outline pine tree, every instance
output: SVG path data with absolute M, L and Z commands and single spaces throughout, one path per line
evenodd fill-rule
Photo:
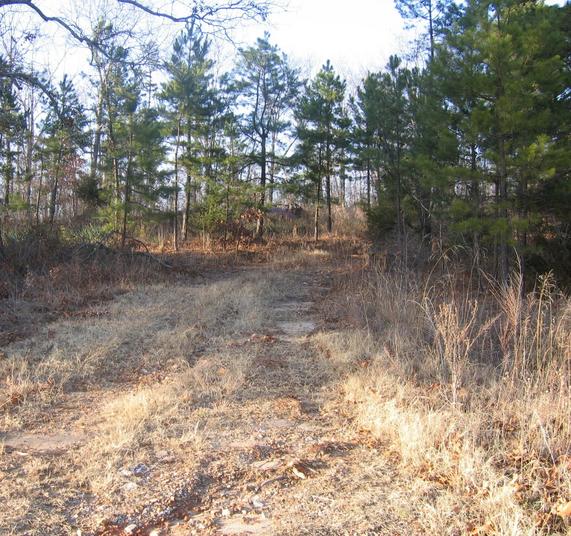
M 352 143 L 352 150 L 354 157 L 354 164 L 356 168 L 365 174 L 366 182 L 366 202 L 367 210 L 371 209 L 373 181 L 377 169 L 377 181 L 379 177 L 380 161 L 379 149 L 376 140 L 375 125 L 381 112 L 378 108 L 377 87 L 377 77 L 369 73 L 362 81 L 355 95 L 350 101 L 350 106 L 354 121 L 354 128 L 351 133 Z
M 433 237 L 436 224 L 440 222 L 445 208 L 451 200 L 452 192 L 448 170 L 457 160 L 457 148 L 456 139 L 449 126 L 450 117 L 444 105 L 445 100 L 439 91 L 435 80 L 433 63 L 427 68 L 421 69 L 415 68 L 410 71 L 408 79 L 407 100 L 410 117 L 410 134 L 406 149 L 406 155 L 404 161 L 404 173 L 407 178 L 407 193 L 418 216 L 418 228 L 423 239 L 430 242 Z
M 460 154 L 468 164 L 468 171 L 459 175 L 461 180 L 469 176 L 474 228 L 495 245 L 497 273 L 502 281 L 507 281 L 510 269 L 510 248 L 516 245 L 523 254 L 528 246 L 528 236 L 539 217 L 533 214 L 532 192 L 545 183 L 554 172 L 551 156 L 556 148 L 557 126 L 561 120 L 553 115 L 565 90 L 565 66 L 559 45 L 554 45 L 553 35 L 561 43 L 550 9 L 531 0 L 516 3 L 506 0 L 494 2 L 468 2 L 462 10 L 457 11 L 450 32 L 445 36 L 441 59 L 447 67 L 440 75 L 448 102 L 452 104 L 460 143 Z M 460 215 L 465 230 L 470 222 L 464 215 Z
M 409 84 L 410 72 L 401 66 L 401 59 L 392 55 L 385 71 L 376 75 L 378 107 L 378 112 L 374 126 L 379 150 L 382 172 L 379 168 L 379 173 L 384 175 L 383 185 L 389 196 L 395 201 L 397 235 L 399 242 L 403 239 L 404 232 L 403 196 L 404 192 L 404 166 L 405 154 L 411 137 L 411 120 L 409 102 L 407 96 L 407 89 Z
M 199 178 L 209 156 L 206 139 L 212 140 L 212 131 L 215 118 L 220 112 L 220 102 L 213 87 L 213 61 L 209 58 L 210 42 L 202 33 L 198 26 L 191 24 L 175 39 L 170 62 L 165 65 L 169 79 L 163 86 L 161 96 L 170 111 L 171 131 L 175 137 L 175 218 L 178 211 L 178 173 L 181 166 L 186 171 L 185 198 L 182 227 L 184 241 L 188 235 L 192 195 L 200 186 Z M 175 220 L 175 230 L 178 225 Z
M 336 74 L 331 64 L 328 60 L 311 82 L 306 87 L 305 91 L 300 100 L 297 112 L 298 125 L 297 130 L 301 145 L 300 149 L 308 160 L 306 165 L 311 176 L 316 185 L 317 192 L 316 207 L 316 236 L 318 236 L 317 226 L 322 182 L 325 181 L 325 196 L 327 211 L 327 229 L 330 233 L 333 227 L 332 216 L 332 177 L 347 142 L 348 118 L 343 105 L 345 98 L 346 82 Z
M 18 138 L 22 136 L 25 128 L 24 116 L 17 101 L 12 81 L 7 78 L 0 78 L 0 173 L 3 180 L 2 202 L 7 208 L 10 204 L 10 201 L 14 177 L 14 159 L 16 154 L 14 148 Z M 0 67 L 4 66 L 7 68 L 8 64 L 4 58 L 0 55 Z
M 444 0 L 395 0 L 395 5 L 399 13 L 404 20 L 416 21 L 421 20 L 427 24 L 427 28 L 429 41 L 428 48 L 430 60 L 434 61 L 436 42 L 436 35 L 442 23 L 442 19 L 448 3 Z
M 48 220 L 50 224 L 54 223 L 58 205 L 58 197 L 62 181 L 69 172 L 77 171 L 74 161 L 78 157 L 79 153 L 88 143 L 88 138 L 86 133 L 87 119 L 72 81 L 65 74 L 58 87 L 54 92 L 57 100 L 49 101 L 49 110 L 43 126 L 44 141 L 45 147 L 44 153 L 47 161 L 47 166 L 51 179 Z
M 236 97 L 237 110 L 246 109 L 243 113 L 238 113 L 241 119 L 242 131 L 251 144 L 251 162 L 259 168 L 260 175 L 259 179 L 260 191 L 258 207 L 263 210 L 265 206 L 269 164 L 275 160 L 275 156 L 272 152 L 272 142 L 289 127 L 289 122 L 284 118 L 293 105 L 299 89 L 298 72 L 289 66 L 287 57 L 279 51 L 278 47 L 269 43 L 269 35 L 265 34 L 264 38 L 259 38 L 254 46 L 240 50 L 240 57 L 232 75 L 232 87 Z M 258 221 L 257 234 L 260 238 L 263 233 L 263 216 Z

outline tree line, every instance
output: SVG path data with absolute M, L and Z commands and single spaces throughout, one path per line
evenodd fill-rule
M 223 74 L 214 58 L 212 29 L 225 26 L 226 19 L 208 19 L 203 11 L 170 20 L 184 25 L 165 59 L 152 39 L 133 47 L 130 32 L 110 17 L 100 16 L 79 39 L 89 51 L 89 95 L 79 95 L 72 79 L 65 75 L 57 82 L 29 69 L 23 50 L 33 50 L 35 35 L 1 25 L 4 45 L 0 58 L 0 173 L 2 206 L 0 237 L 31 225 L 57 225 L 71 221 L 94 222 L 101 228 L 116 231 L 124 242 L 130 233 L 143 233 L 150 224 L 163 221 L 171 227 L 174 248 L 199 228 L 213 232 L 249 207 L 257 211 L 257 237 L 264 236 L 264 210 L 278 199 L 291 198 L 314 207 L 314 239 L 319 239 L 322 216 L 328 232 L 334 231 L 333 205 L 360 202 L 366 209 L 374 236 L 393 235 L 401 249 L 412 232 L 427 243 L 461 245 L 476 259 L 485 259 L 505 281 L 517 255 L 535 270 L 571 267 L 570 97 L 570 6 L 548 6 L 537 0 L 469 0 L 459 3 L 442 0 L 396 0 L 396 5 L 405 21 L 427 33 L 420 41 L 420 53 L 401 58 L 393 54 L 384 70 L 368 73 L 352 93 L 329 61 L 307 81 L 267 34 L 249 46 L 238 48 L 233 67 Z M 236 3 L 242 16 L 259 16 L 267 12 L 247 12 L 256 3 Z

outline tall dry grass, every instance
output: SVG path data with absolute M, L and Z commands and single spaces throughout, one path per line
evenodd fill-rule
M 437 534 L 568 534 L 571 526 L 565 513 L 571 500 L 571 299 L 558 291 L 551 275 L 545 276 L 531 293 L 524 293 L 522 275 L 516 272 L 505 287 L 488 277 L 484 292 L 465 274 L 442 273 L 423 277 L 405 271 L 389 272 L 374 270 L 346 279 L 337 295 L 338 306 L 360 330 L 320 335 L 319 341 L 347 375 L 343 385 L 344 399 L 359 426 L 365 428 L 378 438 L 418 485 L 408 498 L 418 514 L 422 532 Z

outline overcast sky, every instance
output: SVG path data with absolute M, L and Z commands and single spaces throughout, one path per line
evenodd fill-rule
M 272 17 L 267 25 L 273 41 L 297 63 L 310 66 L 316 71 L 328 58 L 340 72 L 364 73 L 368 70 L 377 70 L 384 66 L 391 54 L 402 50 L 405 44 L 403 25 L 392 0 L 290 0 L 287 11 L 279 12 Z M 247 31 L 252 37 L 263 32 L 262 28 L 251 28 Z
M 233 34 L 240 43 L 252 43 L 266 31 L 270 32 L 272 42 L 280 47 L 305 74 L 316 72 L 328 58 L 342 75 L 360 77 L 370 70 L 377 70 L 386 64 L 389 54 L 404 50 L 405 40 L 403 26 L 392 0 L 281 0 L 286 9 L 279 9 L 272 15 L 267 23 L 250 24 Z M 70 42 L 55 24 L 46 25 L 33 13 L 24 11 L 21 17 L 39 26 L 52 37 L 49 49 L 49 66 L 51 71 L 75 73 L 81 68 L 83 54 L 79 54 L 76 45 Z M 90 0 L 36 0 L 37 4 L 49 15 L 60 14 L 62 9 L 68 14 L 88 15 Z M 227 48 L 226 55 L 231 56 L 234 51 Z
M 302 74 L 308 76 L 315 73 L 327 59 L 331 60 L 336 70 L 354 84 L 369 71 L 379 70 L 386 64 L 390 55 L 396 53 L 402 54 L 406 49 L 411 36 L 410 32 L 406 32 L 392 0 L 277 0 L 287 7 L 274 13 L 266 24 L 250 24 L 233 35 L 242 43 L 251 44 L 266 31 L 270 32 L 272 42 L 278 45 L 291 59 L 295 65 L 302 68 Z M 60 75 L 65 71 L 75 77 L 85 67 L 86 53 L 78 50 L 77 44 L 71 43 L 54 23 L 47 25 L 28 10 L 22 17 L 39 26 L 53 37 L 47 51 L 49 58 L 49 70 Z M 70 16 L 89 16 L 90 7 L 106 0 L 36 0 L 37 4 L 49 15 L 60 14 L 62 9 Z M 164 0 L 144 0 L 149 5 L 166 5 L 171 3 Z M 156 33 L 163 36 L 163 45 L 171 49 L 172 33 L 165 41 L 164 34 Z M 226 46 L 225 58 L 232 58 L 235 50 Z M 563 3 L 565 0 L 548 0 L 548 3 Z M 38 59 L 42 64 L 46 58 Z

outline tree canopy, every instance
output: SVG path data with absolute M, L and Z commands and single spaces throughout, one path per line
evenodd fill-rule
M 505 281 L 517 255 L 532 272 L 556 268 L 563 274 L 571 262 L 570 177 L 570 6 L 548 6 L 536 0 L 469 0 L 459 4 L 437 0 L 397 0 L 396 6 L 408 25 L 417 25 L 424 40 L 420 57 L 392 55 L 385 68 L 368 74 L 352 89 L 328 61 L 309 81 L 267 34 L 236 50 L 231 67 L 215 60 L 213 41 L 246 19 L 265 20 L 272 7 L 272 1 L 222 0 L 215 2 L 172 2 L 167 9 L 139 0 L 107 0 L 105 12 L 75 20 L 60 10 L 52 13 L 32 0 L 0 0 L 0 17 L 15 9 L 33 14 L 41 24 L 58 26 L 88 54 L 79 92 L 76 78 L 54 76 L 32 61 L 41 29 L 18 29 L 11 19 L 3 18 L 0 57 L 0 178 L 2 206 L 0 236 L 29 225 L 65 225 L 85 217 L 102 229 L 116 231 L 124 238 L 162 225 L 171 229 L 175 248 L 198 232 L 227 233 L 232 220 L 249 209 L 257 224 L 257 239 L 264 238 L 264 214 L 275 202 L 313 205 L 315 217 L 313 237 L 319 239 L 321 225 L 329 232 L 335 231 L 334 205 L 362 204 L 369 217 L 371 236 L 395 236 L 401 249 L 412 232 L 426 244 L 461 245 L 480 261 L 488 262 Z M 167 52 L 157 45 L 155 36 L 138 28 L 139 17 L 149 17 L 177 28 Z M 326 209 L 323 223 L 319 209 L 323 203 Z

